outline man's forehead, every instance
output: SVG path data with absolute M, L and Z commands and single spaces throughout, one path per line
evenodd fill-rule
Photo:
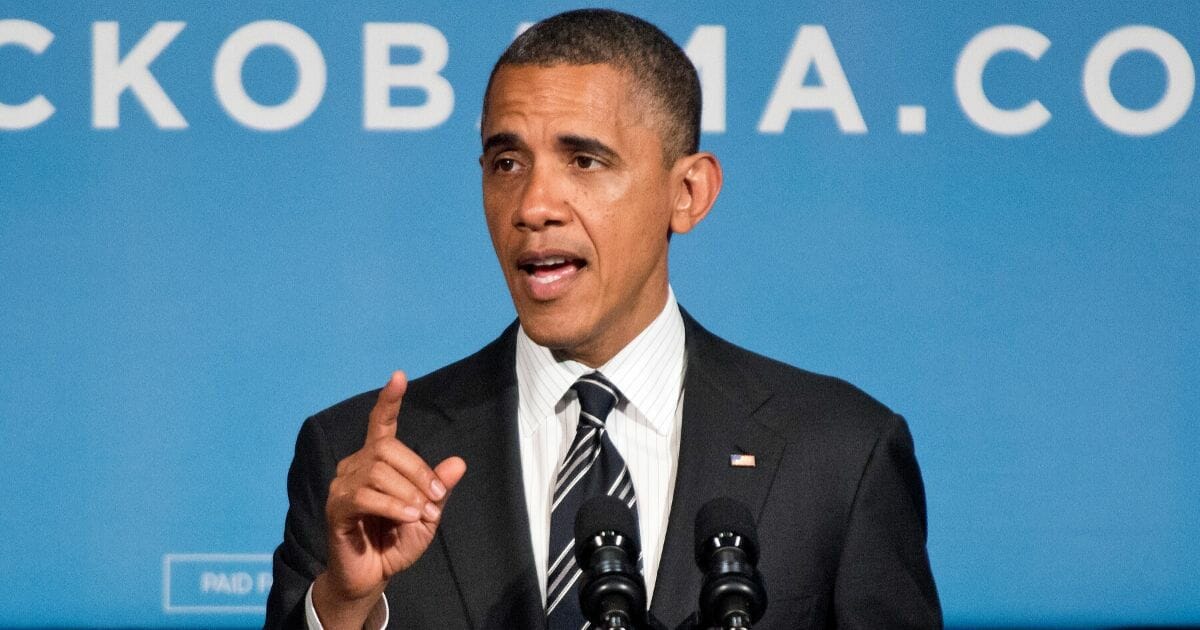
M 628 127 L 649 127 L 650 120 L 644 98 L 636 88 L 635 80 L 630 72 L 609 64 L 591 64 L 581 65 L 558 64 L 554 65 L 504 65 L 497 69 L 488 92 L 481 127 L 485 137 L 495 133 L 517 131 L 506 127 L 530 122 L 533 118 L 543 123 L 556 122 L 575 127 L 574 131 L 594 133 Z
M 497 81 L 503 77 L 511 80 L 515 76 L 520 81 L 530 81 L 545 77 L 552 77 L 556 78 L 566 76 L 612 81 L 622 83 L 628 83 L 634 80 L 633 74 L 629 68 L 622 66 L 605 62 L 580 64 L 561 62 L 563 63 L 533 64 L 502 64 L 496 68 L 492 82 L 493 89 Z

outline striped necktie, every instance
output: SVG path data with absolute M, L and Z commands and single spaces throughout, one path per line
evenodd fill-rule
M 624 501 L 637 516 L 636 498 L 631 477 L 623 459 L 614 447 L 605 430 L 605 421 L 620 397 L 618 390 L 597 371 L 579 378 L 571 387 L 578 395 L 581 410 L 576 434 L 557 476 L 551 514 L 549 567 L 547 573 L 547 619 L 550 630 L 579 630 L 592 627 L 584 619 L 578 603 L 578 584 L 581 574 L 574 557 L 574 520 L 581 505 L 589 498 L 603 494 L 614 496 Z

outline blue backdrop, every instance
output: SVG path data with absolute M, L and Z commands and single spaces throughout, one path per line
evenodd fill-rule
M 261 623 L 271 552 L 282 534 L 285 472 L 302 418 L 353 393 L 381 385 L 393 368 L 420 374 L 471 352 L 500 331 L 514 315 L 482 221 L 477 124 L 486 73 L 520 25 L 569 6 L 545 1 L 520 7 L 446 7 L 443 3 L 125 2 L 119 5 L 6 0 L 0 10 L 0 461 L 5 501 L 0 517 L 0 625 L 245 626 Z M 1200 126 L 1192 99 L 1200 31 L 1195 2 L 1004 2 L 804 2 L 762 5 L 623 3 L 689 46 L 704 75 L 708 112 L 703 145 L 723 159 L 727 187 L 700 229 L 673 242 L 673 285 L 682 304 L 715 332 L 756 351 L 853 381 L 910 419 L 928 491 L 931 557 L 949 625 L 1200 624 L 1200 463 L 1200 381 Z

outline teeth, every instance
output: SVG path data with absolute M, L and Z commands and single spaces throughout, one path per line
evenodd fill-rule
M 562 257 L 549 257 L 551 258 L 542 259 L 531 263 L 535 266 L 552 266 L 562 264 L 566 262 L 566 259 Z

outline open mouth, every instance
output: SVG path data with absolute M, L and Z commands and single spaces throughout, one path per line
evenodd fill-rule
M 573 274 L 586 267 L 587 263 L 584 259 L 558 255 L 523 258 L 518 264 L 518 268 L 529 276 L 531 280 L 540 284 L 550 284 Z

